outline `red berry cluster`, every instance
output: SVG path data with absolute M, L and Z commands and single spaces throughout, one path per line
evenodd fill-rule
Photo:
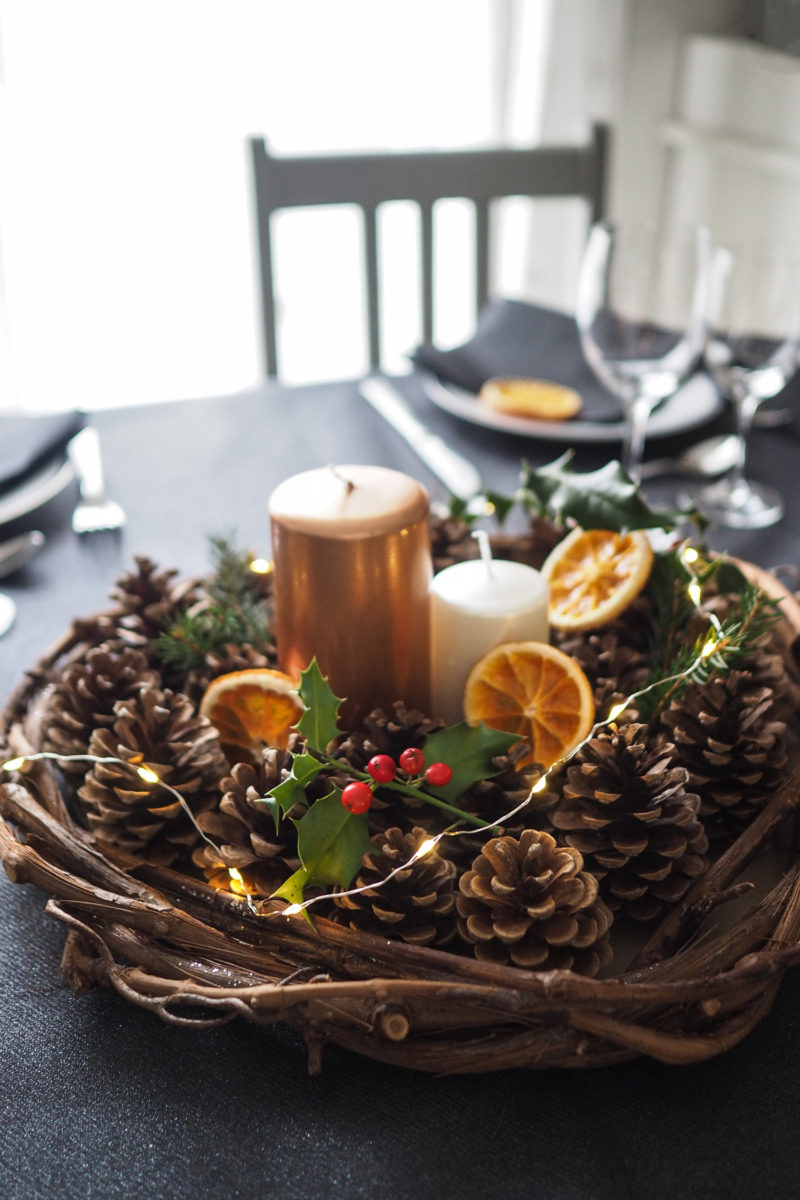
M 420 749 L 412 747 L 404 750 L 396 762 L 390 755 L 382 754 L 372 756 L 367 765 L 367 772 L 373 780 L 372 784 L 362 781 L 353 781 L 344 787 L 341 798 L 342 803 L 351 813 L 360 814 L 367 812 L 372 804 L 374 790 L 376 786 L 392 782 L 395 778 L 399 767 L 409 779 L 418 778 L 424 770 L 424 779 L 431 787 L 444 787 L 451 781 L 453 773 L 452 768 L 443 762 L 434 762 L 425 769 L 424 755 Z

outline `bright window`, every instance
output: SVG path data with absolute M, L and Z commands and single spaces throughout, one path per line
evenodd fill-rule
M 80 406 L 91 408 L 228 392 L 253 385 L 261 373 L 246 137 L 263 132 L 276 152 L 486 145 L 497 137 L 501 120 L 496 16 L 505 6 L 492 0 L 232 0 L 139 0 L 137 4 L 91 0 L 0 0 L 4 71 L 0 213 L 7 320 L 7 341 L 11 347 L 8 395 L 29 409 Z M 287 378 L 354 376 L 363 368 L 359 350 L 346 349 L 336 318 L 340 305 L 316 280 L 320 248 L 332 244 L 332 226 L 299 239 L 300 255 L 284 272 L 288 287 L 305 297 L 309 318 L 284 357 Z M 467 331 L 463 281 L 454 272 L 451 338 Z M 410 219 L 400 211 L 385 218 L 396 223 L 400 246 Z M 400 328 L 398 347 L 414 345 L 415 330 Z M 348 258 L 348 232 L 343 233 L 340 252 Z

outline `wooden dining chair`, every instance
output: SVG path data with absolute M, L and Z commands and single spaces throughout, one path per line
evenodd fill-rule
M 274 280 L 272 215 L 281 210 L 298 207 L 349 204 L 362 210 L 366 297 L 367 340 L 370 368 L 377 369 L 381 362 L 379 269 L 378 264 L 378 208 L 386 202 L 403 200 L 416 202 L 420 210 L 422 335 L 426 341 L 433 338 L 434 204 L 441 199 L 467 198 L 475 209 L 475 297 L 478 311 L 488 299 L 491 253 L 489 212 L 492 201 L 507 197 L 580 197 L 586 201 L 589 220 L 597 220 L 604 213 L 608 152 L 608 131 L 604 125 L 594 125 L 590 141 L 580 145 L 442 151 L 371 153 L 273 157 L 263 136 L 250 139 L 260 271 L 265 371 L 269 377 L 278 375 L 277 325 Z

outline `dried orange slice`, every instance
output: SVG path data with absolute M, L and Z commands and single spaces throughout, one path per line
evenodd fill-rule
M 304 711 L 294 680 L 282 672 L 266 668 L 250 668 L 218 676 L 208 685 L 200 705 L 200 714 L 207 717 L 217 729 L 223 745 L 258 752 L 264 745 L 286 747 L 290 730 L 300 719 Z
M 541 569 L 549 585 L 549 621 L 554 628 L 576 631 L 595 628 L 605 624 L 623 612 L 648 581 L 653 560 L 653 551 L 646 533 L 640 529 L 624 533 L 608 530 L 585 530 L 577 528 L 553 548 Z
M 535 762 L 542 763 L 546 768 L 568 753 L 587 736 L 593 725 L 595 708 L 591 685 L 584 673 L 573 659 L 553 646 L 536 642 L 504 643 L 489 652 L 475 665 L 467 679 L 464 697 L 465 718 L 471 726 L 483 722 L 492 728 L 519 735 L 530 743 L 532 751 L 519 765 Z
M 574 389 L 549 381 L 524 378 L 498 378 L 487 379 L 479 393 L 480 402 L 497 411 L 511 415 L 551 421 L 566 420 L 575 416 L 581 410 L 581 396 Z

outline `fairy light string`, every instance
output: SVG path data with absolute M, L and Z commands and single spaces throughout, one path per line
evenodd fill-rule
M 160 787 L 177 800 L 188 819 L 202 840 L 206 842 L 220 859 L 224 858 L 222 850 L 206 832 L 202 829 L 190 807 L 180 792 L 165 781 L 150 767 L 145 764 L 112 756 L 99 756 L 88 754 L 61 754 L 56 752 L 42 751 L 17 756 L 3 763 L 1 769 L 11 774 L 21 770 L 26 764 L 41 761 L 51 761 L 59 763 L 83 761 L 92 765 L 99 764 L 111 764 L 131 768 L 144 783 L 153 788 Z M 251 911 L 257 912 L 240 871 L 234 867 L 227 867 L 232 892 L 245 899 Z
M 349 897 L 380 889 L 436 849 L 445 838 L 471 836 L 496 831 L 528 806 L 536 795 L 546 790 L 550 779 L 574 758 L 602 729 L 613 725 L 628 707 L 657 688 L 676 685 L 690 678 L 708 658 L 723 648 L 727 641 L 720 620 L 713 611 L 702 610 L 702 584 L 695 568 L 700 556 L 694 547 L 686 543 L 679 551 L 679 558 L 689 577 L 686 592 L 693 606 L 708 622 L 708 634 L 689 665 L 670 675 L 654 681 L 635 691 L 613 706 L 607 715 L 594 723 L 585 737 L 543 772 L 532 785 L 523 801 L 494 821 L 465 829 L 451 827 L 425 838 L 413 854 L 379 880 L 337 892 L 336 896 Z M 224 864 L 224 856 L 220 847 L 202 830 L 185 798 L 148 766 L 112 756 L 96 756 L 88 754 L 65 755 L 49 751 L 17 755 L 1 764 L 1 769 L 9 774 L 19 771 L 28 763 L 46 760 L 57 762 L 83 761 L 93 764 L 114 764 L 131 768 L 147 786 L 162 788 L 178 801 L 194 828 Z M 317 904 L 330 899 L 330 892 L 288 904 L 282 909 L 263 910 L 264 901 L 255 905 L 240 871 L 234 867 L 227 867 L 232 892 L 246 900 L 251 911 L 262 917 L 289 917 L 300 914 Z
M 2 764 L 2 770 L 11 773 L 21 771 L 25 764 L 40 761 L 53 761 L 59 763 L 83 761 L 92 765 L 101 764 L 112 764 L 127 767 L 133 770 L 143 782 L 152 787 L 159 786 L 178 801 L 184 812 L 201 838 L 221 857 L 223 853 L 216 844 L 200 827 L 189 805 L 179 791 L 166 782 L 149 766 L 114 756 L 99 756 L 88 754 L 71 754 L 67 755 L 48 751 L 41 751 L 28 754 L 23 754 L 8 760 Z

